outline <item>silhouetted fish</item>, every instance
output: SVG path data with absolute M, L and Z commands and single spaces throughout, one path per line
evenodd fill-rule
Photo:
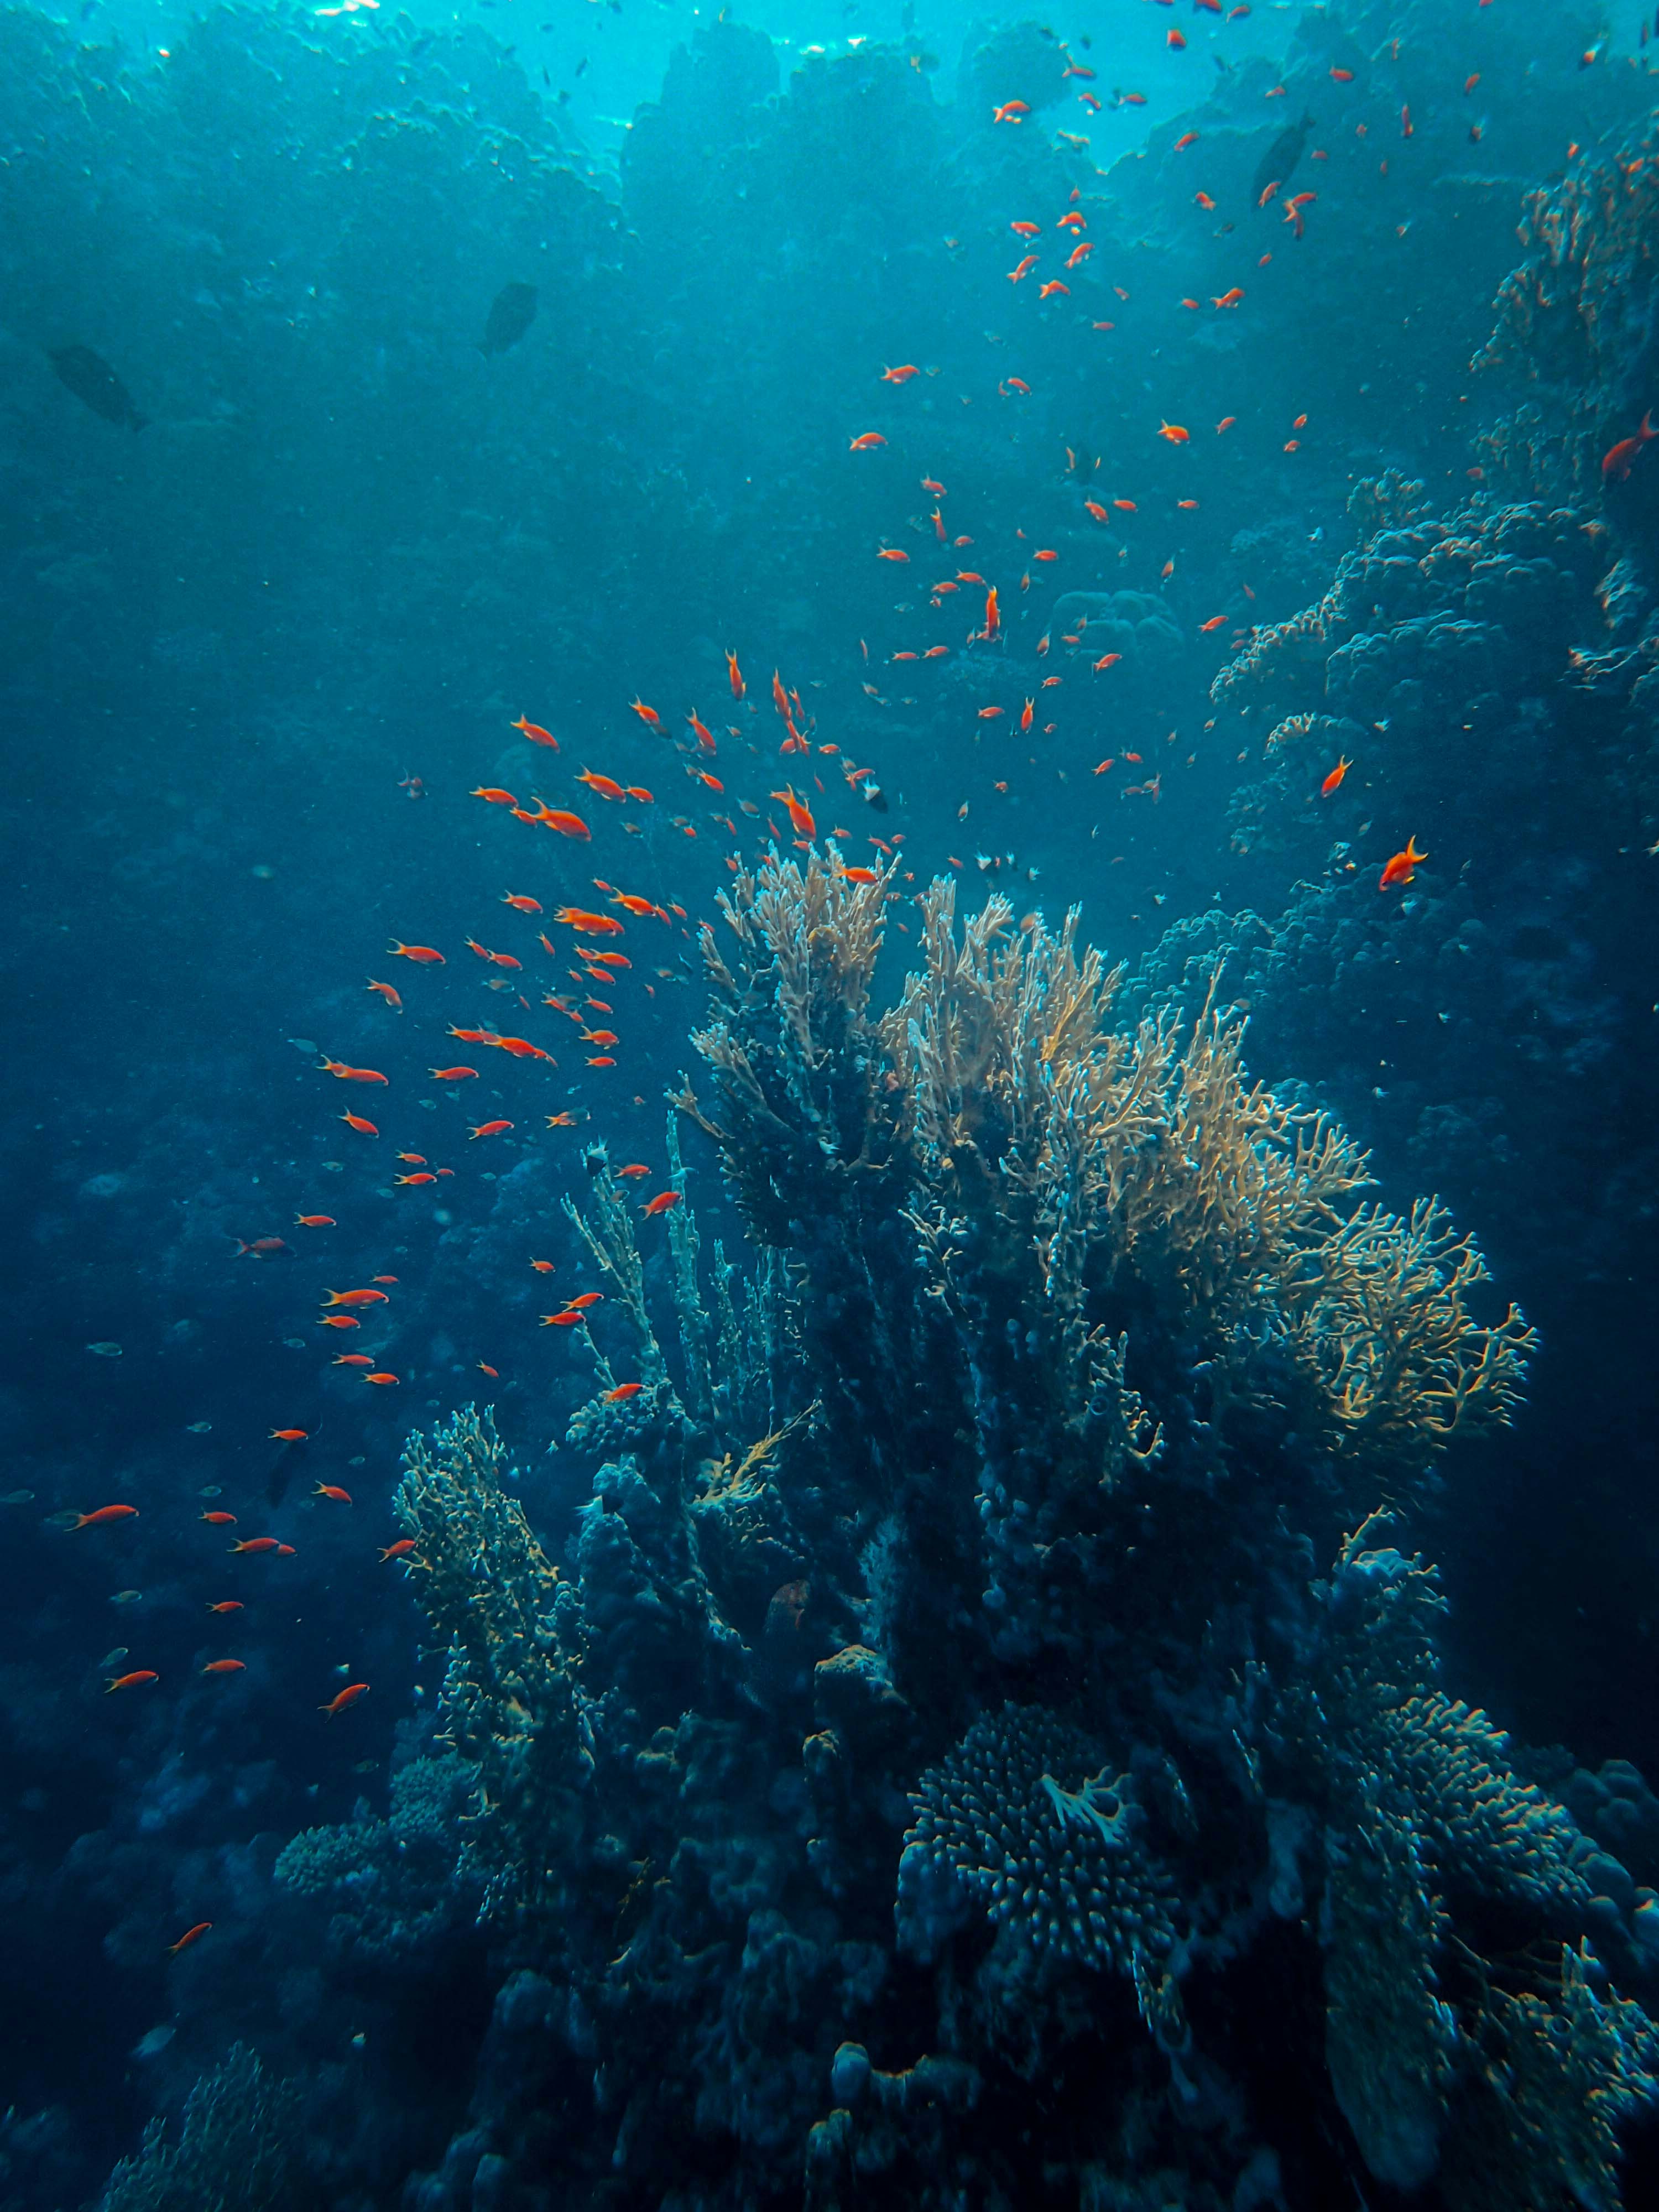
M 536 316 L 538 299 L 537 288 L 516 281 L 505 286 L 492 301 L 480 349 L 487 356 L 501 353 L 514 346 L 524 337 Z
M 1300 123 L 1288 128 L 1280 134 L 1258 167 L 1250 188 L 1253 204 L 1260 205 L 1263 193 L 1275 183 L 1282 191 L 1301 157 L 1309 131 L 1314 127 L 1314 118 L 1305 113 Z
M 112 423 L 127 425 L 136 432 L 144 428 L 147 418 L 140 416 L 127 388 L 109 365 L 88 347 L 79 345 L 48 349 L 48 357 L 59 380 L 93 411 Z

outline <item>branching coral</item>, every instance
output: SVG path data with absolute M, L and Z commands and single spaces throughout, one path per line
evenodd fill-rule
M 164 2122 L 150 2122 L 138 2153 L 115 2166 L 97 2212 L 283 2212 L 308 2200 L 303 2180 L 299 2097 L 289 2086 L 271 2077 L 254 2052 L 240 2045 L 233 2047 L 221 2065 L 198 2080 L 185 2100 L 177 2142 L 168 2142 Z
M 412 1449 L 400 1504 L 418 1546 L 410 1583 L 450 1648 L 447 1736 L 481 1777 L 464 1856 L 514 1899 L 520 1959 L 567 1981 L 598 2052 L 584 2171 L 635 2202 L 781 2200 L 806 2164 L 811 2202 L 838 2202 L 857 2172 L 910 2174 L 893 2113 L 921 2100 L 929 2130 L 915 2201 L 945 2212 L 940 2175 L 971 2176 L 985 2202 L 1029 2194 L 1028 2085 L 1047 2081 L 1097 2161 L 1132 2127 L 1146 2170 L 1185 2174 L 1189 2202 L 1220 2202 L 1273 2154 L 1236 2117 L 1223 2138 L 1188 2124 L 1195 2110 L 1245 2111 L 1226 2005 L 1193 1998 L 1275 1931 L 1302 1998 L 1287 2056 L 1376 2175 L 1404 2188 L 1438 2177 L 1455 2212 L 1480 2203 L 1446 2149 L 1467 2113 L 1498 2131 L 1522 2201 L 1557 2172 L 1611 2172 L 1613 2127 L 1645 2097 L 1646 2015 L 1590 1981 L 1499 1996 L 1480 1953 L 1490 1929 L 1576 1945 L 1591 1923 L 1626 1961 L 1638 1949 L 1571 1818 L 1507 1765 L 1505 1738 L 1438 1684 L 1432 1571 L 1337 1516 L 1381 1495 L 1403 1502 L 1456 1438 L 1502 1425 L 1517 1401 L 1531 1337 L 1518 1316 L 1479 1322 L 1480 1254 L 1432 1200 L 1401 1218 L 1360 1198 L 1366 1157 L 1328 1117 L 1246 1075 L 1241 1022 L 1199 963 L 1197 1008 L 1114 1019 L 1121 980 L 1066 921 L 1018 927 L 1005 900 L 961 922 L 949 884 L 924 893 L 916 968 L 885 1012 L 870 1003 L 891 871 L 861 886 L 813 853 L 738 878 L 726 897 L 727 943 L 705 942 L 715 1012 L 695 1040 L 711 1087 L 679 1103 L 711 1139 L 760 1255 L 742 1276 L 678 1206 L 661 1270 L 677 1329 L 659 1333 L 630 1206 L 596 1152 L 591 1203 L 570 1211 L 610 1295 L 587 1315 L 600 1391 L 569 1436 L 603 1457 L 556 1569 L 512 1497 L 494 1431 L 470 1414 Z M 623 1346 L 643 1389 L 608 1406 Z M 1589 2133 L 1557 2106 L 1583 2090 L 1599 2116 Z
M 581 1661 L 557 1606 L 558 1579 L 518 1503 L 502 1487 L 505 1453 L 490 1422 L 468 1410 L 436 1429 L 431 1439 L 411 1437 L 396 1500 L 399 1520 L 419 1548 L 410 1565 L 424 1611 L 449 1648 L 441 1706 L 447 1741 L 478 1771 L 478 1799 L 469 1852 L 487 1885 L 488 1910 L 544 1904 L 563 1878 L 559 1859 L 574 1844 L 589 1765 L 573 1677 Z

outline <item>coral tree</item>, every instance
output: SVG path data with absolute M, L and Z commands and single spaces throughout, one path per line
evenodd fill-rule
M 1101 956 L 996 898 L 962 922 L 947 882 L 923 894 L 921 958 L 885 1012 L 872 1002 L 894 870 L 855 884 L 830 854 L 738 875 L 703 946 L 714 1000 L 680 1110 L 711 1139 L 755 1249 L 750 1272 L 703 1254 L 689 1206 L 668 1217 L 677 1347 L 659 1340 L 624 1193 L 598 1152 L 582 1229 L 609 1294 L 590 1343 L 600 1385 L 569 1441 L 603 1457 L 562 1564 L 543 1550 L 489 1421 L 467 1413 L 411 1446 L 398 1504 L 417 1548 L 405 1571 L 449 1656 L 440 1732 L 477 1784 L 454 1838 L 513 1964 L 493 2035 L 531 2013 L 550 2033 L 509 2098 L 484 2084 L 462 2150 L 407 2198 L 437 2212 L 489 2170 L 492 2201 L 645 2205 L 989 2205 L 1055 2201 L 1195 2205 L 1358 2201 L 1364 2173 L 1457 2206 L 1617 2204 L 1618 2124 L 1652 2095 L 1655 2030 L 1610 1981 L 1643 1971 L 1629 1881 L 1544 1792 L 1509 1769 L 1504 1737 L 1437 1681 L 1434 1571 L 1395 1541 L 1445 1448 L 1509 1419 L 1532 1340 L 1518 1313 L 1477 1318 L 1481 1258 L 1431 1200 L 1400 1217 L 1362 1199 L 1366 1159 L 1332 1122 L 1247 1079 L 1241 1030 L 1207 995 L 1118 1026 Z M 638 1393 L 615 1392 L 619 1328 Z

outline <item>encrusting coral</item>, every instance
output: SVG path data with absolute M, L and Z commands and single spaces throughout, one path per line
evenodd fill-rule
M 1607 1979 L 1644 1972 L 1628 1878 L 1539 1787 L 1510 1771 L 1504 1737 L 1438 1683 L 1433 1571 L 1384 1541 L 1449 1446 L 1510 1418 L 1532 1339 L 1518 1314 L 1479 1319 L 1480 1254 L 1431 1199 L 1400 1217 L 1364 1199 L 1365 1157 L 1329 1120 L 1247 1078 L 1241 1028 L 1208 991 L 1115 1024 L 1119 975 L 1065 923 L 1020 925 L 1000 897 L 960 923 L 948 883 L 924 893 L 920 961 L 884 1012 L 872 1002 L 894 870 L 854 882 L 830 852 L 738 875 L 704 945 L 714 1006 L 695 1042 L 708 1079 L 677 1103 L 711 1139 L 755 1249 L 740 1272 L 678 1204 L 661 1261 L 641 1254 L 632 1212 L 597 1147 L 577 1224 L 608 1292 L 587 1337 L 600 1387 L 568 1440 L 605 1456 L 557 1564 L 530 1528 L 493 1429 L 471 1413 L 411 1443 L 401 1499 L 410 1585 L 450 1653 L 439 1729 L 479 1781 L 455 1841 L 515 1967 L 562 1987 L 560 2033 L 589 2091 L 561 2090 L 561 2167 L 611 2206 L 850 2205 L 874 2189 L 919 2207 L 1030 2200 L 1033 2082 L 1066 2119 L 1068 2160 L 1103 2203 L 1158 2173 L 1166 2202 L 1273 2201 L 1285 2144 L 1252 2101 L 1253 2007 L 1218 2002 L 1270 1957 L 1285 2002 L 1274 2066 L 1298 2084 L 1337 2203 L 1358 2165 L 1400 2188 L 1436 2179 L 1446 2205 L 1617 2203 L 1617 2125 L 1650 2098 L 1654 2029 Z M 496 2121 L 467 2138 L 532 2188 L 536 2139 Z M 678 1326 L 671 1351 L 652 1313 L 664 1277 Z

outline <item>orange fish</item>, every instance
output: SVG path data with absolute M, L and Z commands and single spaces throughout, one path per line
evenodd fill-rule
M 1388 859 L 1379 878 L 1378 889 L 1382 890 L 1396 884 L 1406 884 L 1414 880 L 1415 866 L 1427 858 L 1427 854 L 1416 850 L 1413 838 L 1408 838 L 1407 848 Z
M 647 805 L 654 804 L 653 794 L 644 787 L 626 787 L 626 795 L 638 803 Z M 701 731 L 702 726 L 696 725 Z M 696 717 L 690 718 L 695 722 Z
M 865 885 L 873 884 L 881 880 L 876 872 L 863 866 L 847 866 L 839 871 L 845 880 Z
M 215 1510 L 204 1511 L 198 1517 L 204 1522 L 213 1526 L 235 1525 L 237 1516 L 227 1511 Z
M 1011 222 L 1010 228 L 1018 236 L 1029 239 L 1040 234 L 1041 226 L 1036 222 L 1018 220 Z
M 439 1178 L 435 1173 L 422 1170 L 413 1174 L 396 1176 L 393 1179 L 393 1185 L 402 1187 L 418 1187 L 434 1183 Z
M 370 1356 L 359 1353 L 337 1355 L 332 1364 L 357 1368 L 373 1366 L 374 1363 Z
M 716 742 L 712 732 L 702 721 L 694 709 L 686 718 L 688 723 L 694 732 L 702 750 L 711 752 L 716 750 Z M 629 795 L 636 795 L 631 789 Z
M 728 670 L 728 679 L 732 696 L 734 700 L 742 700 L 745 695 L 746 687 L 740 672 L 736 654 L 732 650 L 726 649 L 726 656 Z
M 653 1172 L 648 1165 L 642 1164 L 630 1164 L 618 1168 L 616 1172 L 620 1178 L 635 1179 L 649 1176 Z
M 1174 425 L 1161 420 L 1157 435 L 1172 444 L 1180 445 L 1189 441 L 1190 432 L 1182 426 Z
M 268 1535 L 248 1540 L 240 1540 L 228 1549 L 232 1553 L 262 1554 L 280 1549 L 278 1540 Z
M 1229 618 L 1224 614 L 1210 618 L 1199 625 L 1200 633 L 1209 633 L 1224 625 Z
M 511 726 L 521 732 L 531 743 L 556 751 L 560 750 L 557 741 L 549 731 L 529 721 L 521 715 Z
M 517 803 L 514 795 L 500 787 L 481 787 L 471 792 L 469 795 L 477 797 L 492 805 L 509 806 L 516 806 Z
M 359 1082 L 386 1084 L 388 1079 L 382 1073 L 370 1069 L 355 1067 L 344 1063 L 335 1062 L 325 1056 L 319 1066 L 319 1072 L 327 1072 L 337 1079 Z
M 560 810 L 549 810 L 544 807 L 536 817 L 538 823 L 567 837 L 585 842 L 591 842 L 591 833 L 586 824 L 574 812 Z
M 356 1705 L 371 1686 L 366 1683 L 353 1683 L 342 1689 L 331 1702 L 319 1708 L 330 1720 Z
M 1188 42 L 1183 33 L 1177 28 L 1172 27 L 1166 33 L 1166 46 L 1172 51 L 1184 51 L 1187 47 Z
M 613 802 L 623 802 L 626 796 L 624 787 L 610 777 L 584 769 L 574 780 L 585 784 L 598 795 Z
M 653 1217 L 666 1212 L 682 1202 L 684 1193 L 670 1188 L 659 1194 L 640 1209 L 647 1217 Z
M 1015 100 L 994 108 L 993 123 L 1012 122 L 1017 125 L 1030 112 L 1029 105 L 1022 100 Z
M 382 1548 L 379 1553 L 379 1562 L 382 1563 L 393 1559 L 407 1558 L 416 1550 L 416 1539 L 407 1537 L 397 1540 L 388 1547 Z
M 661 719 L 657 710 L 647 705 L 637 696 L 630 703 L 630 708 L 647 727 L 660 733 L 664 728 Z
M 568 1109 L 545 1118 L 549 1127 L 568 1127 L 577 1126 L 577 1117 Z M 532 1261 L 532 1265 L 541 1265 Z
M 602 1394 L 602 1401 L 608 1404 L 623 1402 L 640 1394 L 644 1386 L 640 1382 L 631 1382 L 617 1385 Z
M 500 1133 L 511 1129 L 514 1125 L 510 1120 L 495 1120 L 471 1128 L 470 1133 L 471 1140 L 475 1141 L 481 1138 Z
M 1051 279 L 1044 282 L 1040 287 L 1038 298 L 1045 299 L 1056 295 L 1069 295 L 1070 288 L 1060 279 Z M 1019 386 L 1018 380 L 1009 380 L 1010 384 L 1023 389 L 1027 387 Z
M 580 1312 L 567 1308 L 559 1313 L 540 1316 L 540 1325 L 559 1328 L 574 1327 L 582 1319 Z
M 245 1662 L 234 1658 L 225 1657 L 208 1662 L 199 1671 L 204 1675 L 226 1674 L 245 1670 Z
M 1236 422 L 1237 417 L 1229 416 L 1221 419 L 1215 427 L 1217 434 L 1222 434 Z
M 444 956 L 434 949 L 428 946 L 405 945 L 393 939 L 389 948 L 390 952 L 393 955 L 408 958 L 419 964 L 446 964 Z
M 808 807 L 794 793 L 792 786 L 787 786 L 783 791 L 771 793 L 768 795 L 777 800 L 786 807 L 796 836 L 810 841 L 816 836 L 815 820 Z
M 557 923 L 571 927 L 586 935 L 617 935 L 623 933 L 623 926 L 612 917 L 572 907 L 561 907 L 556 910 L 555 919 Z
M 176 1942 L 167 1947 L 170 1954 L 176 1955 L 212 1929 L 214 1923 L 210 1921 L 204 1921 L 187 1929 Z
M 311 1228 L 329 1227 L 337 1225 L 334 1218 L 319 1214 L 302 1214 L 295 1217 L 295 1224 Z
M 1034 700 L 1028 696 L 1024 701 L 1018 726 L 1022 732 L 1028 732 L 1031 726 L 1034 716 Z
M 986 641 L 994 641 L 1000 633 L 1000 623 L 998 592 L 994 586 L 988 588 L 984 619 L 985 626 L 980 635 Z
M 465 1066 L 456 1066 L 446 1068 L 433 1068 L 428 1071 L 431 1079 L 440 1081 L 459 1081 L 470 1079 L 477 1079 L 479 1071 Z
M 872 431 L 856 436 L 849 445 L 848 452 L 860 452 L 886 445 L 888 441 L 883 434 Z
M 331 1314 L 320 1317 L 318 1325 L 340 1329 L 355 1329 L 362 1325 L 352 1315 Z
M 902 550 L 884 547 L 878 549 L 877 557 L 887 561 L 908 564 L 909 559 L 908 552 Z M 791 726 L 793 735 L 793 722 Z
M 1208 211 L 1215 211 L 1217 204 L 1207 193 L 1200 191 L 1194 196 L 1195 204 Z
M 1321 795 L 1328 797 L 1334 793 L 1341 785 L 1349 769 L 1353 764 L 1350 759 L 1342 757 L 1336 766 L 1324 778 L 1320 787 Z
M 362 1287 L 340 1292 L 329 1289 L 325 1291 L 324 1303 L 326 1307 L 351 1307 L 387 1302 L 385 1291 L 370 1287 Z
M 1212 306 L 1218 309 L 1229 309 L 1236 307 L 1243 300 L 1245 295 L 1243 288 L 1234 287 L 1222 295 L 1212 298 Z
M 209 1603 L 207 1609 L 216 1614 L 226 1614 L 246 1608 L 240 1601 L 223 1601 Z
M 1659 434 L 1651 426 L 1650 413 L 1645 413 L 1635 434 L 1620 441 L 1609 449 L 1601 462 L 1601 473 L 1605 482 L 1623 482 L 1629 478 L 1634 461 L 1645 443 Z
M 365 1375 L 362 1378 L 367 1383 L 381 1386 L 392 1386 L 398 1384 L 400 1378 L 390 1372 L 383 1370 Z
M 308 1432 L 296 1427 L 274 1430 L 269 1433 L 270 1439 L 292 1443 L 308 1440 Z
M 578 945 L 573 948 L 576 957 L 585 962 L 599 963 L 605 967 L 631 969 L 632 963 L 627 956 L 618 952 Z
M 896 368 L 884 368 L 880 380 L 896 385 L 903 385 L 920 373 L 915 365 L 903 365 Z
M 586 1064 L 591 1066 L 600 1066 L 610 1067 L 617 1065 L 615 1059 L 608 1055 L 588 1056 Z
M 1008 281 L 1012 284 L 1023 282 L 1037 263 L 1038 258 L 1036 254 L 1029 254 L 1023 258 L 1015 269 L 1006 272 Z
M 1122 657 L 1121 653 L 1111 653 L 1103 656 L 1091 664 L 1094 672 L 1098 672 L 1115 665 Z
M 142 1669 L 131 1672 L 110 1680 L 105 1695 L 130 1687 L 144 1685 L 159 1680 L 159 1674 L 154 1670 Z
M 566 1302 L 566 1310 L 578 1312 L 584 1311 L 598 1303 L 604 1302 L 605 1293 L 594 1291 L 589 1291 L 577 1295 Z
M 613 900 L 629 912 L 637 917 L 660 914 L 661 910 L 651 901 L 640 895 L 624 893 L 602 884 L 599 888 L 611 889 Z
M 528 914 L 540 914 L 543 910 L 540 902 L 527 895 L 503 894 L 502 902 L 519 911 Z
M 138 1516 L 138 1510 L 125 1504 L 113 1504 L 96 1509 L 89 1513 L 78 1515 L 72 1525 L 71 1532 L 88 1526 L 99 1525 Z
M 370 979 L 367 982 L 367 989 L 381 996 L 385 1002 L 396 1010 L 401 1011 L 402 1002 L 400 995 L 394 987 L 384 982 Z

